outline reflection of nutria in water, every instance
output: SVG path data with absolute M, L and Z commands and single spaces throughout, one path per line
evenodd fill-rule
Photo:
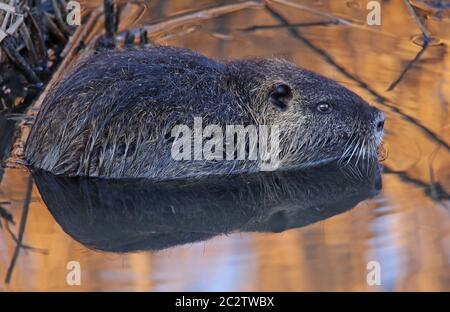
M 41 170 L 33 171 L 33 176 L 42 198 L 50 211 L 63 230 L 76 240 L 88 247 L 105 251 L 126 252 L 140 250 L 157 250 L 192 242 L 205 240 L 217 235 L 235 232 L 279 232 L 308 225 L 333 216 L 352 208 L 359 202 L 378 193 L 381 187 L 381 177 L 378 165 L 368 167 L 358 166 L 358 170 L 366 173 L 363 179 L 355 178 L 351 173 L 344 171 L 334 164 L 329 164 L 322 167 L 299 170 L 272 172 L 194 179 L 154 182 L 142 179 L 97 179 L 93 178 L 56 176 Z
M 153 47 L 146 50 L 133 50 L 104 52 L 85 60 L 53 88 L 45 100 L 26 144 L 25 158 L 32 167 L 46 170 L 58 175 L 114 177 L 147 177 L 160 179 L 261 171 L 262 160 L 238 160 L 228 161 L 206 160 L 176 161 L 171 156 L 172 141 L 171 131 L 175 125 L 186 125 L 192 129 L 194 117 L 203 117 L 203 127 L 210 125 L 277 125 L 279 129 L 279 169 L 311 166 L 347 157 L 354 160 L 375 155 L 381 138 L 384 121 L 383 114 L 355 94 L 331 80 L 279 59 L 252 59 L 218 62 L 186 49 L 167 47 Z

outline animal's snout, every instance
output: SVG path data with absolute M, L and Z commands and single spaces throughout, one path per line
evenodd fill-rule
M 385 123 L 385 117 L 384 113 L 380 110 L 373 106 L 369 105 L 367 103 L 361 107 L 363 107 L 363 113 L 366 120 L 367 124 L 371 129 L 377 136 L 381 136 L 383 132 Z

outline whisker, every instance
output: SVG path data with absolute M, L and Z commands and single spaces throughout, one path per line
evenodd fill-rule
M 357 166 L 360 159 L 363 151 L 364 151 L 365 145 L 365 138 L 364 138 L 360 146 L 359 147 L 358 154 L 357 152 L 356 166 Z
M 349 159 L 347 160 L 347 164 L 349 164 L 354 155 L 358 148 L 360 143 L 360 139 L 358 139 L 358 140 L 355 146 L 354 146 L 352 154 L 351 154 Z

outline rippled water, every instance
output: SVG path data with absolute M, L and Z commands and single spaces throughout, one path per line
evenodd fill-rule
M 157 190 L 143 185 L 104 184 L 95 182 L 66 181 L 40 175 L 34 183 L 25 169 L 0 170 L 0 199 L 3 217 L 12 216 L 16 224 L 8 226 L 16 237 L 22 231 L 24 248 L 18 248 L 3 219 L 0 231 L 0 290 L 148 290 L 152 291 L 191 290 L 296 290 L 362 290 L 366 291 L 450 290 L 450 126 L 448 113 L 450 94 L 450 17 L 448 6 L 436 7 L 435 1 L 411 1 L 426 18 L 425 24 L 433 39 L 427 47 L 421 47 L 421 33 L 402 1 L 382 1 L 382 26 L 367 26 L 366 21 L 366 1 L 268 1 L 270 10 L 258 5 L 208 19 L 190 19 L 188 24 L 175 27 L 153 38 L 160 43 L 191 48 L 212 57 L 275 56 L 289 59 L 299 65 L 335 79 L 384 111 L 387 117 L 385 141 L 388 152 L 382 176 L 382 190 L 377 194 L 378 181 L 375 173 L 366 183 L 349 182 L 333 169 L 311 172 L 307 178 L 269 177 L 270 183 L 244 179 L 216 184 L 213 190 L 203 185 L 166 185 Z M 229 2 L 219 1 L 153 1 L 140 19 L 126 18 L 123 27 L 138 26 Z M 82 271 L 81 286 L 68 286 L 66 282 L 67 263 L 71 261 L 79 261 Z M 381 286 L 371 286 L 366 283 L 368 261 L 379 261 L 381 270 Z M 0 116 L 1 148 L 12 144 L 12 124 Z M 349 23 L 286 28 L 286 22 L 294 24 L 333 20 L 337 17 Z M 124 246 L 133 249 L 167 249 L 125 253 Z M 152 203 L 152 211 L 145 211 L 145 203 Z

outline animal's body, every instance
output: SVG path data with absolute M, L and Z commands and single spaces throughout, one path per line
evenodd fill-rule
M 244 125 L 278 125 L 280 132 L 279 170 L 295 167 L 310 166 L 346 157 L 354 159 L 375 154 L 380 142 L 384 119 L 381 113 L 352 92 L 329 79 L 279 59 L 250 59 L 230 61 L 217 61 L 186 49 L 157 46 L 146 49 L 102 52 L 81 62 L 50 91 L 34 124 L 25 148 L 25 159 L 31 167 L 40 168 L 58 175 L 110 177 L 138 177 L 166 179 L 260 171 L 263 160 L 177 160 L 173 158 L 172 148 L 174 140 L 172 130 L 177 125 L 193 126 L 194 117 L 202 117 L 203 125 Z

